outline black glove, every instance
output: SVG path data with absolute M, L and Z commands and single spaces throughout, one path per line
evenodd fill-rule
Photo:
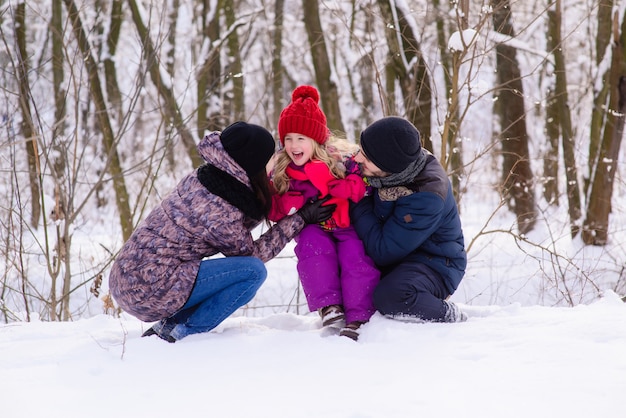
M 306 204 L 296 213 L 299 214 L 306 224 L 315 224 L 323 222 L 329 219 L 336 208 L 336 204 L 332 204 L 325 206 L 321 206 L 331 198 L 331 195 L 326 197 Z

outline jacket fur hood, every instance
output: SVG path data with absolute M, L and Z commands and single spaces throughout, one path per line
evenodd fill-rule
M 203 160 L 210 164 L 231 175 L 244 184 L 251 188 L 250 181 L 247 174 L 244 169 L 240 167 L 226 151 L 222 145 L 219 132 L 213 132 L 202 140 L 198 146 L 198 150 Z

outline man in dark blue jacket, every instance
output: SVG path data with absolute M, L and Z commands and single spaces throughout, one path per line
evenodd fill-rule
M 381 280 L 374 293 L 374 305 L 381 314 L 398 319 L 441 322 L 458 322 L 468 319 L 455 304 L 447 300 L 457 288 L 464 275 L 467 261 L 460 218 L 447 174 L 437 159 L 420 145 L 419 131 L 407 120 L 397 117 L 387 117 L 373 123 L 362 132 L 360 140 L 361 149 L 356 157 L 363 174 L 374 188 L 373 195 L 364 198 L 351 209 L 351 217 L 354 227 L 364 243 L 367 252 L 381 270 Z

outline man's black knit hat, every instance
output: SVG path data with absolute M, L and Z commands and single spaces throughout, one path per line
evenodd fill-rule
M 391 116 L 380 119 L 368 126 L 361 134 L 360 139 L 360 145 L 366 157 L 382 170 L 389 173 L 399 173 L 406 169 L 409 165 L 420 157 L 420 152 L 421 148 L 419 131 L 408 121 L 399 117 Z

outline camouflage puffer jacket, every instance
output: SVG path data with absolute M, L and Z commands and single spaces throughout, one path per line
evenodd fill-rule
M 265 262 L 276 256 L 284 247 L 305 225 L 300 216 L 289 216 L 274 225 L 255 241 L 250 231 L 258 224 L 247 217 L 239 209 L 223 199 L 209 192 L 197 179 L 197 170 L 185 177 L 169 195 L 147 217 L 138 227 L 123 247 L 112 267 L 109 277 L 109 287 L 115 300 L 123 310 L 144 321 L 156 321 L 170 316 L 178 311 L 186 302 L 192 290 L 202 258 L 221 253 L 225 256 L 254 256 Z M 205 161 L 222 170 L 250 187 L 250 182 L 245 172 L 223 149 L 218 132 L 214 132 L 204 138 L 198 145 L 199 153 Z

